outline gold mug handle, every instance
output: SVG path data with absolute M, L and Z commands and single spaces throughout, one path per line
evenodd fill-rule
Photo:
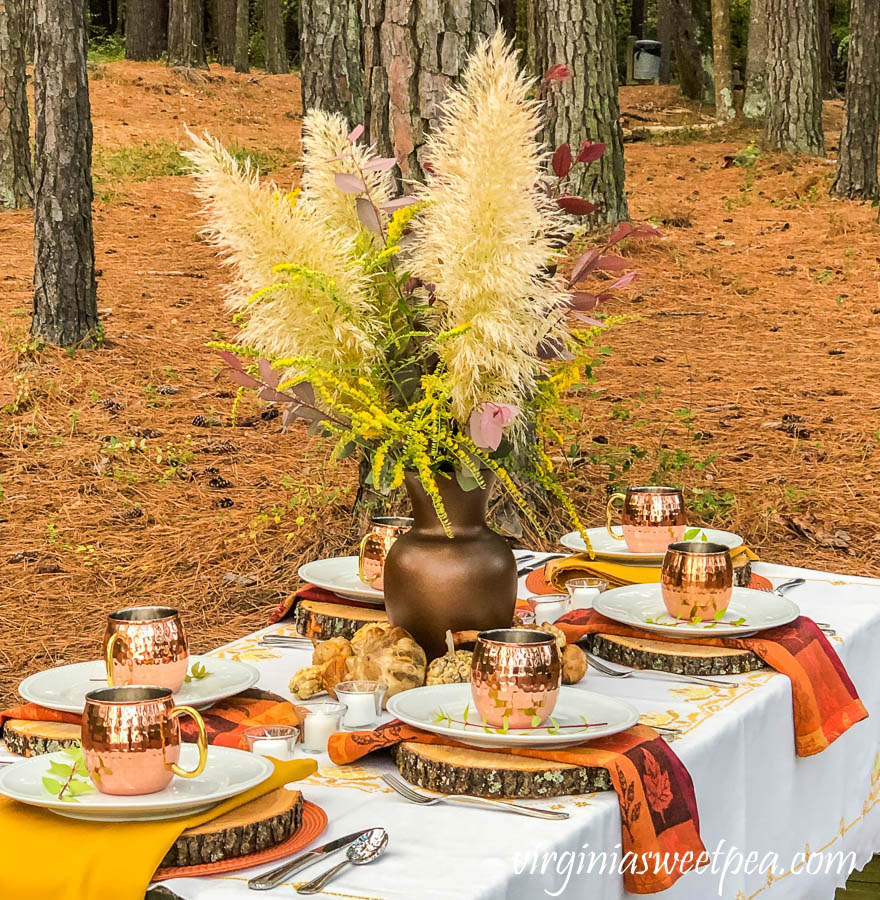
M 195 722 L 198 729 L 198 735 L 197 744 L 199 752 L 199 762 L 194 770 L 185 770 L 175 763 L 171 764 L 171 769 L 174 774 L 184 778 L 195 778 L 204 771 L 207 761 L 208 740 L 205 725 L 201 716 L 194 708 L 187 706 L 174 706 L 168 716 L 175 719 L 184 714 L 191 716 Z
M 118 632 L 114 632 L 108 639 L 105 649 L 106 678 L 108 686 L 112 687 L 116 686 L 113 673 L 113 651 L 118 640 L 122 639 L 122 635 Z
M 612 518 L 614 511 L 614 504 L 617 499 L 626 500 L 626 494 L 618 492 L 613 494 L 609 499 L 606 506 L 606 529 L 609 535 L 615 540 L 620 541 L 624 540 L 624 536 L 615 534 L 612 529 Z
M 372 534 L 371 532 L 367 532 L 363 537 L 360 543 L 358 563 L 358 574 L 361 581 L 366 584 L 371 584 L 379 578 L 379 572 L 368 578 L 365 573 L 365 560 L 364 556 L 367 543 Z

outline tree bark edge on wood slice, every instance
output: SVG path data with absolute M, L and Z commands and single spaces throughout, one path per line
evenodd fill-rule
M 612 635 L 595 634 L 590 637 L 590 651 L 604 660 L 634 668 L 688 675 L 719 675 L 742 674 L 764 668 L 764 662 L 752 651 L 691 644 L 672 644 L 660 640 Z
M 6 720 L 2 733 L 7 749 L 12 753 L 25 757 L 30 757 L 58 751 L 72 747 L 81 739 L 81 726 L 58 722 L 50 722 L 19 719 Z
M 544 798 L 609 790 L 612 786 L 607 770 L 597 767 L 584 767 L 511 755 L 485 750 L 404 742 L 391 749 L 392 755 L 401 774 L 409 782 L 420 787 L 448 794 L 472 795 L 490 798 Z
M 201 826 L 183 831 L 162 861 L 161 868 L 201 865 L 227 859 L 247 856 L 275 846 L 291 837 L 302 824 L 304 800 L 301 792 L 279 788 Z
M 314 640 L 323 641 L 336 637 L 352 638 L 357 630 L 365 624 L 389 621 L 383 608 L 356 607 L 314 600 L 301 600 L 294 609 L 293 622 L 298 633 Z

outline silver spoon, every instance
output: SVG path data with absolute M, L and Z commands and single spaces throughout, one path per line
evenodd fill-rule
M 347 858 L 323 874 L 296 889 L 298 894 L 319 894 L 329 882 L 335 876 L 348 864 L 361 865 L 370 863 L 383 853 L 388 843 L 388 835 L 384 828 L 375 828 L 358 837 L 349 847 L 346 853 Z

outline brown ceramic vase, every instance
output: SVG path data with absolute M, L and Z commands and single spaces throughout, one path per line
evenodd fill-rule
M 446 535 L 428 496 L 415 474 L 406 475 L 405 485 L 412 504 L 414 526 L 394 543 L 386 557 L 384 573 L 384 590 L 386 610 L 391 622 L 407 630 L 424 649 L 429 661 L 446 653 L 445 630 L 485 630 L 511 627 L 516 602 L 517 573 L 514 555 L 505 540 L 486 525 L 486 513 L 492 482 L 487 475 L 487 489 L 463 491 L 454 478 L 438 477 L 437 482 L 453 534 L 452 539 Z

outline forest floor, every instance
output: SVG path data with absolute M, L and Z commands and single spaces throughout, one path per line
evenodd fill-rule
M 27 211 L 0 214 L 0 625 L 0 704 L 12 700 L 19 679 L 46 666 L 96 657 L 106 611 L 143 601 L 181 607 L 197 652 L 262 625 L 270 608 L 295 586 L 298 565 L 317 556 L 351 552 L 356 540 L 350 514 L 356 484 L 351 463 L 325 466 L 326 446 L 296 428 L 286 435 L 264 407 L 248 399 L 232 423 L 233 385 L 221 379 L 207 340 L 235 333 L 221 300 L 225 273 L 199 235 L 200 221 L 179 151 L 185 144 L 184 123 L 234 144 L 285 187 L 294 182 L 300 115 L 297 76 L 241 76 L 215 66 L 204 80 L 190 81 L 158 65 L 118 62 L 94 67 L 91 86 L 95 139 L 95 232 L 101 317 L 108 338 L 101 350 L 73 352 L 33 348 L 28 337 L 32 265 L 32 222 Z M 762 151 L 759 132 L 740 127 L 672 135 L 626 144 L 631 218 L 658 224 L 665 237 L 624 248 L 641 277 L 606 309 L 628 319 L 607 331 L 595 382 L 577 396 L 566 428 L 567 482 L 586 521 L 600 523 L 609 480 L 683 484 L 693 519 L 738 531 L 768 560 L 880 577 L 880 229 L 875 208 L 828 199 L 843 105 L 825 107 L 829 158 L 802 160 Z M 689 108 L 674 88 L 632 87 L 621 92 L 625 126 L 708 122 L 707 111 Z

